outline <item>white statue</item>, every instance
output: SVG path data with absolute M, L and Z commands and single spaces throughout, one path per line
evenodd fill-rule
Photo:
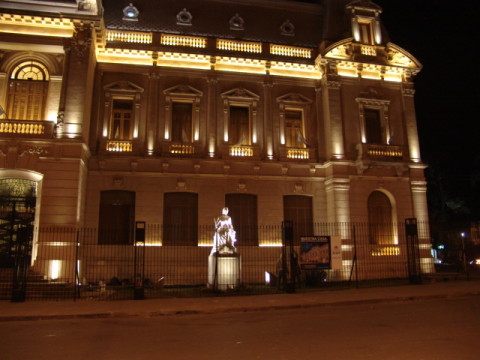
M 215 234 L 213 240 L 213 247 L 211 253 L 235 253 L 236 251 L 234 244 L 236 241 L 236 233 L 233 227 L 231 218 L 228 214 L 228 209 L 226 206 L 222 211 L 222 215 L 214 220 L 215 224 Z

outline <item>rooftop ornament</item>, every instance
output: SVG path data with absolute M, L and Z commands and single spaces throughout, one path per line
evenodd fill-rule
M 229 20 L 230 28 L 232 30 L 244 30 L 244 21 L 242 17 L 240 17 L 238 13 Z
M 190 12 L 186 10 L 186 8 L 183 9 L 183 10 L 178 13 L 176 17 L 177 19 L 177 25 L 191 26 L 193 17 Z
M 124 15 L 123 20 L 130 21 L 138 21 L 139 10 L 131 3 L 123 9 L 123 13 Z
M 280 26 L 281 34 L 281 35 L 290 36 L 294 36 L 295 34 L 295 26 L 289 21 L 291 20 L 287 20 Z

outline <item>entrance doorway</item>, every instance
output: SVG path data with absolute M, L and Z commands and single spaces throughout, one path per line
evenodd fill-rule
M 7 268 L 13 268 L 18 261 L 22 258 L 22 262 L 29 264 L 31 254 L 36 201 L 36 182 L 30 180 L 9 178 L 11 179 L 0 179 L 0 267 Z

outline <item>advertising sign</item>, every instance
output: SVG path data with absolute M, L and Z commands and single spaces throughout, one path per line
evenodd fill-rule
M 306 236 L 300 238 L 300 266 L 302 270 L 310 270 L 331 269 L 331 264 L 330 236 Z

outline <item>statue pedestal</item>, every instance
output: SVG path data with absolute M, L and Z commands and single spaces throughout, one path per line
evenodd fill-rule
M 241 262 L 241 258 L 239 254 L 235 253 L 229 253 L 221 254 L 217 252 L 209 255 L 208 262 L 208 287 L 217 290 L 225 291 L 237 288 L 240 284 Z

